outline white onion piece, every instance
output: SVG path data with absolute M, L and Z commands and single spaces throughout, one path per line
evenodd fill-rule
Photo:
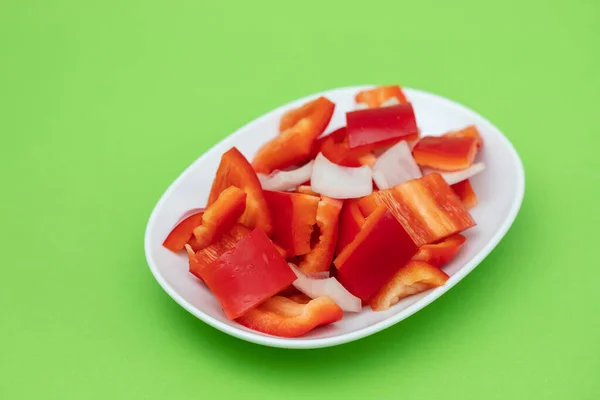
M 422 177 L 421 171 L 413 157 L 409 146 L 406 141 L 401 141 L 390 148 L 378 158 L 373 168 L 373 178 L 379 189 L 387 189 L 409 180 Z
M 311 186 L 313 191 L 319 194 L 338 199 L 344 199 L 357 198 L 369 195 L 372 191 L 372 169 L 368 166 L 363 166 L 356 168 L 344 167 L 331 162 L 320 152 L 314 162 L 311 180 Z
M 294 287 L 312 299 L 323 296 L 329 296 L 342 310 L 350 312 L 360 312 L 362 309 L 362 303 L 361 299 L 353 295 L 344 288 L 338 280 L 332 277 L 323 279 L 315 279 L 306 275 L 301 271 L 293 263 L 288 263 L 290 267 L 298 277 L 293 283 Z
M 453 185 L 460 182 L 470 178 L 481 172 L 485 169 L 485 164 L 482 162 L 478 163 L 472 164 L 469 168 L 457 171 L 449 172 L 445 171 L 441 171 L 429 168 L 425 168 L 423 171 L 424 175 L 436 172 L 440 174 L 449 185 Z
M 273 172 L 269 175 L 261 174 L 257 174 L 262 186 L 263 190 L 280 191 L 285 191 L 296 188 L 298 186 L 310 180 L 313 168 L 313 161 L 310 162 L 299 168 L 294 170 L 284 171 L 280 171 L 278 170 Z
M 391 97 L 383 102 L 380 106 L 381 107 L 386 107 L 390 106 L 399 105 L 400 103 L 400 101 L 395 97 Z

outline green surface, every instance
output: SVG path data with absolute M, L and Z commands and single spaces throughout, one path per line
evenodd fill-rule
M 254 399 L 289 398 L 492 399 L 600 399 L 600 303 L 598 249 L 600 166 L 598 130 L 600 3 L 593 1 L 373 1 L 358 3 L 259 1 L 39 1 L 3 0 L 0 4 L 0 166 L 1 181 L 0 238 L 2 253 L 0 288 L 0 399 L 118 399 L 235 398 Z M 156 201 L 173 179 L 209 147 L 246 122 L 283 103 L 328 88 L 372 82 L 396 82 L 444 95 L 470 106 L 494 122 L 513 141 L 525 164 L 527 185 L 521 213 L 502 243 L 472 274 L 431 306 L 384 332 L 345 346 L 311 351 L 290 351 L 261 347 L 223 335 L 186 312 L 164 293 L 147 268 L 142 245 L 145 223 Z

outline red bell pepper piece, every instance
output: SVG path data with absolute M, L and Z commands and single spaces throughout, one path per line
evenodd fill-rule
M 280 133 L 281 133 L 293 127 L 304 118 L 311 119 L 314 125 L 315 130 L 323 132 L 326 128 L 333 112 L 334 107 L 328 99 L 324 97 L 320 97 L 305 104 L 299 108 L 290 110 L 283 114 L 280 121 Z
M 235 319 L 242 316 L 245 312 L 273 296 L 293 283 L 297 277 L 265 233 L 259 229 L 255 229 L 251 233 L 239 240 L 232 249 L 224 253 L 215 261 L 206 267 L 200 270 L 201 277 L 219 301 L 225 313 L 229 319 Z
M 338 235 L 338 222 L 343 203 L 343 201 L 330 198 L 323 196 L 319 202 L 316 215 L 316 225 L 313 237 L 317 236 L 317 240 L 310 252 L 302 257 L 302 259 L 298 265 L 298 268 L 305 273 L 313 273 L 317 272 L 328 271 L 332 263 Z
M 454 131 L 449 132 L 443 135 L 443 137 L 449 137 L 468 138 L 472 138 L 476 139 L 477 147 L 481 147 L 483 144 L 483 140 L 476 126 L 474 125 L 470 125 L 460 130 Z
M 203 212 L 199 212 L 188 217 L 182 221 L 172 230 L 163 243 L 164 247 L 174 252 L 182 251 L 185 245 L 192 237 L 194 229 L 201 224 Z
M 394 275 L 377 293 L 371 300 L 370 304 L 373 310 L 378 311 L 384 311 L 401 299 L 424 291 L 433 288 L 444 285 L 450 277 L 440 269 L 422 261 L 412 260 L 397 271 Z
M 391 189 L 378 191 L 359 200 L 358 204 L 363 214 L 367 216 L 380 205 L 385 205 L 406 230 L 418 246 L 439 242 L 447 237 L 463 231 L 475 225 L 474 221 L 460 200 L 439 173 L 432 173 L 421 178 L 408 181 L 398 185 Z
M 445 171 L 452 171 L 465 169 L 471 166 L 478 150 L 478 139 L 470 137 L 453 137 L 443 136 L 441 137 L 424 137 L 413 147 L 413 155 L 417 164 Z
M 309 253 L 311 249 L 311 237 L 316 220 L 319 201 L 319 197 L 310 195 L 288 192 L 283 192 L 265 191 L 265 198 L 274 218 L 274 223 L 273 240 L 286 251 L 287 256 L 290 257 Z
M 247 194 L 240 189 L 234 186 L 230 186 L 221 193 L 215 202 L 207 208 L 202 217 L 202 224 L 194 229 L 194 235 L 196 239 L 195 245 L 199 250 L 211 244 L 213 240 L 225 232 L 229 231 L 245 211 Z
M 195 252 L 192 257 L 193 250 L 193 245 L 188 245 L 188 253 L 190 265 L 190 272 L 201 280 L 202 278 L 202 271 L 205 269 L 225 253 L 233 249 L 240 240 L 250 234 L 250 230 L 242 224 L 236 224 L 227 232 L 222 235 L 216 240 L 208 246 Z
M 249 310 L 236 320 L 241 324 L 251 329 L 275 336 L 286 337 L 297 337 L 309 332 L 318 326 L 333 323 L 343 318 L 343 311 L 330 297 L 319 297 L 310 301 L 305 304 L 280 296 L 276 296 L 267 300 L 255 308 Z
M 299 304 L 308 304 L 312 299 L 306 295 L 302 293 L 298 293 L 288 296 L 284 296 L 295 302 Z
M 355 97 L 356 103 L 366 104 L 370 108 L 377 108 L 382 106 L 382 104 L 392 98 L 396 98 L 400 104 L 409 103 L 399 85 L 388 85 L 386 86 L 379 86 L 375 88 L 359 92 Z
M 418 253 L 413 258 L 412 260 L 423 261 L 435 267 L 441 268 L 456 256 L 456 255 L 462 247 L 466 240 L 466 238 L 460 234 L 456 234 L 447 238 L 443 241 L 439 243 L 425 245 L 420 247 Z
M 296 191 L 299 193 L 304 194 L 316 196 L 320 196 L 315 192 L 313 191 L 311 186 L 309 185 L 302 185 L 298 187 Z
M 305 106 L 301 107 L 297 115 L 284 117 L 281 122 L 281 126 L 287 128 L 280 135 L 268 142 L 259 149 L 252 162 L 255 170 L 260 173 L 268 174 L 277 169 L 283 169 L 307 159 L 311 154 L 315 140 L 319 137 L 329 123 L 335 107 L 334 103 L 322 97 L 312 102 L 309 107 Z
M 469 180 L 462 181 L 451 186 L 451 187 L 460 199 L 467 209 L 474 208 L 478 203 L 476 195 Z
M 372 147 L 366 146 L 354 149 L 350 149 L 345 126 L 322 138 L 317 140 L 314 145 L 312 150 L 311 157 L 314 158 L 321 152 L 330 161 L 339 165 L 349 167 L 359 167 L 363 165 L 367 165 L 372 160 L 370 156 L 374 157 L 371 152 Z
M 240 218 L 240 222 L 251 229 L 256 227 L 262 230 L 268 235 L 272 234 L 273 225 L 271 216 L 264 197 L 262 187 L 255 172 L 244 156 L 234 147 L 222 155 L 222 157 L 211 190 L 208 201 L 208 206 L 214 203 L 217 199 L 221 192 L 231 186 L 238 187 L 247 193 L 246 205 L 246 209 L 244 213 Z
M 405 264 L 416 254 L 418 247 L 408 233 L 385 206 L 379 206 L 367 219 L 361 230 L 353 241 L 339 254 L 334 263 L 337 268 L 337 278 L 348 291 L 365 301 L 369 300 L 394 274 L 401 266 Z
M 385 147 L 396 143 L 401 140 L 415 140 L 418 136 L 418 132 L 415 115 L 411 103 L 397 105 L 388 107 L 358 110 L 346 113 L 348 142 L 350 149 L 366 146 L 370 146 Z
M 340 254 L 347 245 L 351 243 L 360 231 L 365 222 L 365 219 L 359 208 L 358 204 L 356 200 L 345 200 L 340 216 L 337 245 L 336 246 L 336 253 Z

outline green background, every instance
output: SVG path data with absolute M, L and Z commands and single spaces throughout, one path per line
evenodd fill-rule
M 1 176 L 0 241 L 2 252 L 0 287 L 0 399 L 64 399 L 283 398 L 332 398 L 600 399 L 600 267 L 598 260 L 600 161 L 598 154 L 600 3 L 594 0 L 548 1 L 369 1 L 360 3 L 316 1 L 69 1 L 3 0 L 0 4 L 0 172 Z M 164 293 L 148 270 L 143 251 L 144 226 L 156 201 L 173 179 L 205 150 L 248 121 L 285 102 L 324 89 L 355 84 L 395 82 L 447 96 L 479 111 L 506 133 L 524 159 L 527 181 L 524 203 L 515 224 L 496 250 L 467 278 L 431 306 L 386 331 L 350 344 L 322 350 L 288 351 L 249 344 L 216 331 L 186 312 Z

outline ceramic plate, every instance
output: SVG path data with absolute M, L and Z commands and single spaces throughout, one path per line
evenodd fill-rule
M 162 242 L 184 211 L 205 205 L 222 154 L 234 145 L 250 160 L 260 146 L 277 134 L 280 117 L 285 112 L 319 96 L 325 96 L 336 104 L 336 111 L 324 135 L 345 124 L 345 113 L 354 109 L 354 94 L 372 86 L 357 86 L 334 89 L 302 98 L 267 113 L 233 133 L 195 161 L 168 188 L 155 207 L 148 222 L 145 237 L 145 253 L 152 273 L 161 286 L 174 300 L 191 313 L 208 324 L 226 333 L 245 340 L 263 345 L 288 348 L 314 348 L 338 345 L 371 335 L 399 322 L 430 304 L 460 281 L 482 261 L 500 241 L 512 224 L 519 210 L 524 192 L 524 171 L 520 158 L 511 143 L 494 125 L 473 111 L 453 101 L 419 90 L 405 89 L 406 95 L 413 104 L 419 127 L 424 135 L 436 135 L 472 124 L 477 126 L 485 143 L 477 158 L 486 163 L 486 169 L 471 180 L 479 201 L 479 205 L 471 211 L 477 226 L 465 232 L 466 244 L 455 259 L 444 268 L 451 277 L 444 286 L 407 298 L 383 312 L 374 312 L 367 306 L 358 314 L 347 313 L 342 321 L 315 330 L 301 338 L 291 339 L 274 337 L 250 330 L 226 318 L 217 301 L 203 284 L 188 272 L 186 253 L 175 254 L 162 247 Z

